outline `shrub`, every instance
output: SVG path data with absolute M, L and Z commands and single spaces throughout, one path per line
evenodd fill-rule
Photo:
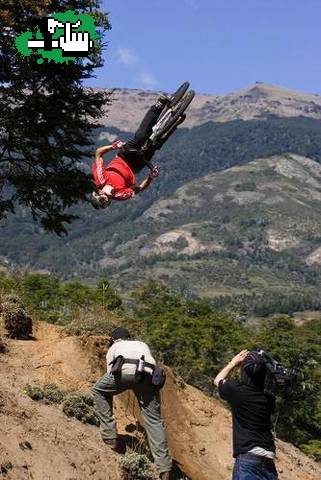
M 24 306 L 19 296 L 14 294 L 6 294 L 3 299 L 0 306 L 0 313 L 2 313 L 2 305 L 6 303 L 16 304 L 17 305 L 22 308 L 24 308 Z
M 44 394 L 43 389 L 42 389 L 39 387 L 34 385 L 28 384 L 25 389 L 25 393 L 32 399 L 36 401 L 42 400 L 44 398 Z
M 80 315 L 79 317 L 73 320 L 70 324 L 65 327 L 65 330 L 68 335 L 73 335 L 77 336 L 82 335 L 109 335 L 114 327 L 114 323 L 106 318 L 96 317 L 90 314 L 85 317 Z
M 156 478 L 152 472 L 151 473 L 150 462 L 146 455 L 142 455 L 134 452 L 132 453 L 128 453 L 121 457 L 119 461 L 122 473 L 121 474 L 123 480 L 153 480 Z
M 60 390 L 57 385 L 53 384 L 48 384 L 44 386 L 43 390 L 44 398 L 53 403 L 60 403 L 64 400 L 65 393 Z
M 60 390 L 57 385 L 53 384 L 47 384 L 42 388 L 38 386 L 34 385 L 28 384 L 25 389 L 25 393 L 31 398 L 36 401 L 43 400 L 47 400 L 53 403 L 61 403 L 63 400 L 66 393 Z
M 4 321 L 5 327 L 7 330 L 10 338 L 28 339 L 32 332 L 32 321 L 31 317 L 27 314 L 21 301 L 18 296 L 12 295 L 6 295 L 4 300 L 1 304 L 1 315 Z
M 38 386 L 28 384 L 25 389 L 25 393 L 34 400 L 38 401 L 45 400 L 52 403 L 62 404 L 62 411 L 69 417 L 74 417 L 84 423 L 88 423 L 94 425 L 99 425 L 99 422 L 92 395 L 73 391 L 61 391 L 56 384 L 47 384 L 42 388 Z
M 66 395 L 63 401 L 63 411 L 66 415 L 70 417 L 74 417 L 84 423 L 88 423 L 94 425 L 98 425 L 99 422 L 96 410 L 95 410 L 93 397 L 91 395 L 75 392 L 71 392 Z
M 122 302 L 121 298 L 118 293 L 111 285 L 108 280 L 101 280 L 98 284 L 96 289 L 101 290 L 102 294 L 103 304 L 108 310 L 115 310 L 122 307 Z
M 305 454 L 314 456 L 314 457 L 317 461 L 321 462 L 321 440 L 312 440 L 305 444 L 300 446 L 300 447 L 303 451 Z

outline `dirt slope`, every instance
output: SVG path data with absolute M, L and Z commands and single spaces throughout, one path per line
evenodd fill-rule
M 100 338 L 65 337 L 59 328 L 41 323 L 35 330 L 35 341 L 9 341 L 9 354 L 0 355 L 0 420 L 1 424 L 0 439 L 0 463 L 12 462 L 13 467 L 5 477 L 6 479 L 65 480 L 79 480 L 92 479 L 119 480 L 116 457 L 101 443 L 97 427 L 84 426 L 76 420 L 67 419 L 58 407 L 40 404 L 29 399 L 22 391 L 26 383 L 55 383 L 64 388 L 87 389 L 99 376 L 104 368 L 104 340 Z M 208 398 L 194 387 L 181 388 L 170 374 L 166 387 L 163 391 L 164 411 L 172 454 L 188 477 L 193 480 L 230 480 L 232 466 L 231 453 L 231 425 L 230 414 L 218 401 Z M 317 480 L 321 475 L 321 470 L 317 464 L 290 445 L 279 442 L 278 466 L 281 480 Z M 129 436 L 128 430 L 136 424 L 137 412 L 133 396 L 125 394 L 119 397 L 116 404 L 116 415 L 119 419 L 119 432 Z M 30 442 L 32 449 L 26 448 L 21 442 Z
M 85 376 L 89 377 L 88 361 L 76 342 L 69 338 L 59 339 L 57 332 L 50 326 L 43 326 L 36 333 L 36 341 L 9 341 L 9 354 L 0 355 L 0 464 L 5 466 L 11 463 L 13 468 L 7 467 L 8 473 L 0 477 L 10 480 L 30 479 L 37 480 L 84 480 L 90 478 L 94 480 L 119 480 L 116 456 L 100 440 L 97 428 L 84 425 L 74 419 L 68 419 L 58 407 L 35 402 L 23 393 L 26 383 L 39 382 L 58 382 L 62 385 L 77 387 L 85 385 Z M 72 373 L 75 368 L 83 372 L 75 378 Z

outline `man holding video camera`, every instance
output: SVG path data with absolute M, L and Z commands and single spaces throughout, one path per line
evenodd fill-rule
M 275 444 L 271 429 L 271 416 L 275 409 L 275 395 L 266 387 L 270 384 L 271 370 L 268 358 L 262 350 L 255 350 L 250 352 L 243 350 L 228 363 L 215 378 L 214 383 L 218 388 L 220 396 L 230 404 L 232 412 L 233 434 L 233 455 L 235 460 L 232 480 L 278 480 L 278 475 L 274 464 L 275 450 Z M 241 369 L 240 380 L 227 379 L 228 375 L 239 365 Z

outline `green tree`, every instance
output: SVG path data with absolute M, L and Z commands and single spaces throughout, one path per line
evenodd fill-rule
M 111 285 L 109 281 L 104 279 L 99 282 L 97 286 L 97 290 L 101 293 L 101 297 L 102 305 L 108 309 L 109 310 L 114 310 L 121 307 L 122 306 L 122 302 L 121 298 L 118 293 Z
M 102 42 L 95 47 L 94 53 L 86 58 L 80 58 L 73 62 L 58 64 L 51 62 L 37 63 L 39 57 L 36 53 L 27 58 L 16 53 L 15 38 L 26 31 L 36 31 L 40 19 L 51 13 L 73 10 L 79 13 L 93 15 L 97 26 L 102 32 L 110 28 L 107 15 L 100 10 L 100 0 L 29 0 L 22 2 L 11 0 L 4 0 L 1 5 L 0 16 L 0 111 L 0 219 L 9 211 L 13 212 L 17 205 L 29 208 L 34 218 L 40 221 L 45 229 L 60 234 L 65 232 L 65 223 L 70 223 L 74 216 L 65 210 L 74 203 L 84 200 L 91 187 L 90 178 L 80 166 L 80 161 L 89 154 L 88 148 L 91 144 L 91 136 L 109 98 L 104 92 L 96 92 L 83 86 L 82 81 L 93 76 L 95 69 L 102 65 Z
M 248 343 L 248 332 L 225 314 L 214 311 L 206 301 L 188 299 L 173 293 L 163 284 L 154 281 L 150 281 L 135 293 L 136 303 L 135 315 L 140 321 L 139 335 L 151 345 L 152 351 L 157 353 L 164 363 L 174 368 L 175 372 L 179 373 L 184 380 L 206 390 L 211 390 L 211 380 L 215 374 L 233 355 Z
M 291 318 L 283 315 L 265 323 L 256 338 L 262 347 L 271 353 L 289 369 L 297 369 L 297 377 L 292 388 L 281 391 L 278 400 L 278 412 L 276 424 L 276 432 L 282 438 L 301 447 L 308 445 L 307 449 L 311 452 L 314 441 L 320 438 L 321 432 L 320 423 L 321 413 L 321 372 L 320 368 L 321 356 L 321 322 L 317 321 L 298 327 Z

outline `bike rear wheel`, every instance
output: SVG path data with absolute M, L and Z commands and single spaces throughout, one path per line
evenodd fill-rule
M 162 146 L 168 139 L 176 130 L 180 124 L 184 122 L 186 115 L 183 113 L 171 127 L 171 128 L 166 131 L 160 138 L 158 136 L 155 140 L 154 146 L 155 150 L 159 150 Z

